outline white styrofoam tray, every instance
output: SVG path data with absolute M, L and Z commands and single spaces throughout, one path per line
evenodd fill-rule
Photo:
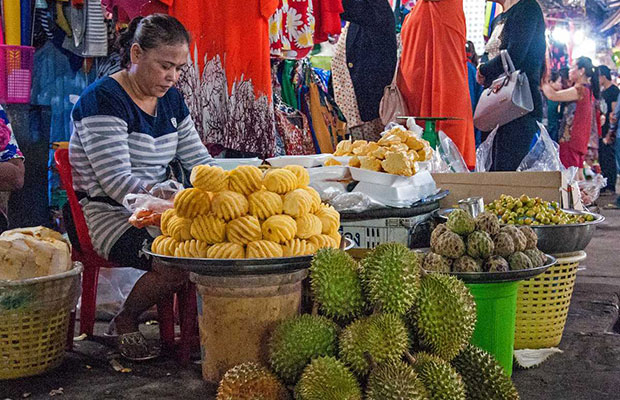
M 349 167 L 353 180 L 357 181 L 386 186 L 402 186 L 409 185 L 412 183 L 415 176 L 411 177 L 404 176 L 386 173 L 384 172 L 379 172 L 353 167 Z
M 256 157 L 254 158 L 215 158 L 216 165 L 220 167 L 225 170 L 231 170 L 235 168 L 240 165 L 249 165 L 258 166 L 262 164 L 262 160 Z
M 407 207 L 420 200 L 436 193 L 437 189 L 436 184 L 431 175 L 428 171 L 421 171 L 409 179 L 409 183 L 405 185 L 392 186 L 362 181 L 360 181 L 353 191 L 365 194 L 375 201 L 388 206 L 397 207 Z
M 309 168 L 308 171 L 310 178 L 311 182 L 316 181 L 333 181 L 346 180 L 351 178 L 349 167 L 345 166 L 322 166 L 324 167 Z
M 289 165 L 299 165 L 308 168 L 317 167 L 322 165 L 328 158 L 332 156 L 331 154 L 315 154 L 313 155 L 296 155 L 282 156 L 274 157 L 266 159 L 273 167 L 283 167 Z
M 326 162 L 331 158 L 335 159 L 336 160 L 342 164 L 342 166 L 348 166 L 349 162 L 352 157 L 353 156 L 341 156 L 327 155 L 329 156 L 321 160 L 322 166 Z

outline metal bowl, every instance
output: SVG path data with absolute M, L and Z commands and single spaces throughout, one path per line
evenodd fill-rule
M 577 252 L 585 249 L 591 240 L 595 231 L 597 225 L 605 220 L 604 216 L 594 213 L 582 211 L 562 209 L 568 214 L 575 215 L 592 215 L 595 220 L 588 222 L 575 224 L 557 225 L 532 225 L 530 226 L 538 236 L 538 249 L 547 254 L 560 254 Z M 438 223 L 443 223 L 447 221 L 447 216 L 455 209 L 441 209 L 434 212 L 433 216 Z

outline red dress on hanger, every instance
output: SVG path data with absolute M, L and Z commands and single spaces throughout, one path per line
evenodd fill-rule
M 450 0 L 428 1 L 420 0 L 404 21 L 401 34 L 403 47 L 398 79 L 398 86 L 406 101 L 410 115 L 424 117 L 457 117 L 460 121 L 445 121 L 437 124 L 437 129 L 445 132 L 454 142 L 460 151 L 468 167 L 472 169 L 475 165 L 475 141 L 472 110 L 470 102 L 465 48 L 466 42 L 466 26 L 462 0 Z

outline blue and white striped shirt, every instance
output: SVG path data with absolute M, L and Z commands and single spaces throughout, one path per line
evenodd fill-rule
M 75 190 L 86 193 L 89 197 L 108 197 L 121 204 L 126 194 L 144 191 L 146 187 L 165 180 L 169 163 L 176 157 L 188 171 L 196 165 L 212 164 L 212 159 L 199 137 L 181 94 L 173 87 L 158 101 L 155 116 L 150 115 L 139 108 L 116 80 L 108 77 L 99 80 L 85 89 L 72 111 L 73 127 L 69 150 Z M 83 199 L 82 205 L 93 246 L 98 253 L 106 258 L 115 243 L 130 226 L 128 220 L 130 213 L 122 207 Z

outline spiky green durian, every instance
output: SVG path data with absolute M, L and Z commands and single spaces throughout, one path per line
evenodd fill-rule
M 363 278 L 369 302 L 374 306 L 387 313 L 404 314 L 413 304 L 419 290 L 422 257 L 405 246 L 398 243 L 386 243 L 378 246 L 363 262 Z
M 467 397 L 468 400 L 519 400 L 519 395 L 510 378 L 506 375 L 504 370 L 493 356 L 486 352 L 472 345 L 468 345 L 452 362 L 453 366 L 461 376 L 465 384 Z
M 313 259 L 310 269 L 311 286 L 315 299 L 318 303 L 322 312 L 329 317 L 345 320 L 359 316 L 365 308 L 365 303 L 359 271 L 359 266 L 351 256 L 342 250 L 326 248 L 318 250 Z
M 412 310 L 417 329 L 418 338 L 421 344 L 431 352 L 450 362 L 469 342 L 473 333 L 476 321 L 476 308 L 473 296 L 461 281 L 452 276 L 434 273 L 426 275 L 422 278 L 420 294 L 416 306 Z
M 295 389 L 295 396 L 297 400 L 362 400 L 362 395 L 359 384 L 354 376 L 348 368 L 340 361 L 333 357 L 320 357 L 313 360 L 305 369 Z
M 291 398 L 289 392 L 279 380 L 266 368 L 256 363 L 248 362 L 236 366 L 226 372 L 218 387 L 217 400 L 262 400 L 266 399 L 277 400 L 288 400 Z
M 367 384 L 366 395 L 366 400 L 427 400 L 428 396 L 424 385 L 411 365 L 406 363 L 401 360 L 395 360 L 376 367 L 371 371 Z
M 305 314 L 282 322 L 276 327 L 270 339 L 269 346 L 269 356 L 271 367 L 282 380 L 289 384 L 294 384 L 311 360 L 320 356 L 335 356 L 337 352 L 337 346 L 338 326 L 330 320 L 324 317 Z
M 430 354 L 421 352 L 414 355 L 414 367 L 426 389 L 429 400 L 466 400 L 465 386 L 461 377 L 453 367 L 446 361 Z
M 409 339 L 406 325 L 399 316 L 392 314 L 376 314 L 369 317 L 357 320 L 344 329 L 340 337 L 340 358 L 356 373 L 360 376 L 366 375 L 370 370 L 370 360 L 378 365 L 401 358 L 409 346 Z

